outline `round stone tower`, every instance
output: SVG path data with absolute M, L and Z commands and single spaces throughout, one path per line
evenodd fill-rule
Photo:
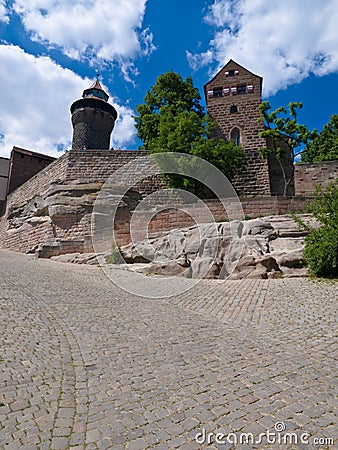
M 84 90 L 82 98 L 74 102 L 70 108 L 72 116 L 73 131 L 72 150 L 83 150 L 98 149 L 109 150 L 110 144 L 110 136 L 114 126 L 117 115 L 117 111 L 112 105 L 107 102 L 109 97 L 102 87 L 97 79 L 92 86 Z

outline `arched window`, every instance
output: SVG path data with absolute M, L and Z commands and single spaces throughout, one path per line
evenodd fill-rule
M 237 113 L 238 111 L 237 105 L 231 105 L 230 108 L 230 114 Z
M 234 128 L 231 132 L 230 137 L 231 141 L 233 141 L 237 147 L 238 146 L 241 144 L 241 139 L 240 130 L 238 128 Z

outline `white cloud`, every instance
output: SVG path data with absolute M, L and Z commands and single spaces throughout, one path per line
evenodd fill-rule
M 206 66 L 212 63 L 213 59 L 214 59 L 213 52 L 210 50 L 200 54 L 194 54 L 186 50 L 186 54 L 188 62 L 191 68 L 195 71 L 200 67 L 202 66 Z
M 134 58 L 139 54 L 148 55 L 155 49 L 152 41 L 153 37 L 149 29 L 141 29 L 147 0 L 93 0 L 28 0 L 14 0 L 13 9 L 19 14 L 26 30 L 30 34 L 32 39 L 48 46 L 60 48 L 63 53 L 73 59 L 90 61 L 92 65 L 118 62 Z
M 9 18 L 7 12 L 5 1 L 6 0 L 0 0 L 0 22 L 9 23 Z
M 122 149 L 126 148 L 127 144 L 131 142 L 135 139 L 136 134 L 135 123 L 133 117 L 136 113 L 130 108 L 125 106 L 121 106 L 113 102 L 112 101 L 113 106 L 117 109 L 118 113 L 118 118 L 116 122 L 114 130 L 112 134 L 112 146 L 116 149 Z
M 20 47 L 12 45 L 0 45 L 0 76 L 2 87 L 0 91 L 0 156 L 8 156 L 13 146 L 17 146 L 58 157 L 57 148 L 69 149 L 71 145 L 72 133 L 71 118 L 69 109 L 72 102 L 81 97 L 83 90 L 92 84 L 93 80 L 82 78 L 71 71 L 63 68 L 47 57 L 37 57 L 24 52 Z M 136 132 L 132 118 L 133 112 L 130 108 L 118 105 L 118 101 L 112 99 L 120 117 L 113 132 L 113 143 L 121 147 L 128 145 L 134 139 Z
M 311 73 L 320 76 L 338 71 L 338 49 L 337 45 L 338 37 L 338 12 L 336 0 L 306 0 L 286 0 L 282 2 L 278 0 L 214 0 L 205 19 L 215 30 L 213 39 L 210 43 L 210 48 L 207 52 L 194 55 L 187 53 L 188 60 L 192 68 L 209 64 L 213 60 L 219 63 L 217 71 L 231 58 L 250 70 L 264 77 L 264 95 L 270 95 L 294 83 L 299 83 Z

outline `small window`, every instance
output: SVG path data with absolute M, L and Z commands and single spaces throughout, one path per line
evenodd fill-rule
M 24 158 L 25 157 L 24 154 L 20 154 L 21 158 Z
M 239 70 L 235 70 L 233 69 L 225 72 L 226 77 L 232 77 L 238 75 L 239 75 Z
M 230 108 L 230 114 L 237 113 L 238 111 L 237 105 L 231 105 Z
M 231 132 L 231 133 L 230 137 L 232 142 L 234 142 L 235 145 L 238 146 L 241 144 L 240 130 L 238 128 L 234 128 Z
M 242 94 L 246 94 L 246 85 L 240 85 L 238 86 L 237 87 L 237 94 L 241 95 Z
M 218 88 L 214 88 L 213 91 L 213 96 L 216 97 L 222 97 L 222 87 L 216 87 Z

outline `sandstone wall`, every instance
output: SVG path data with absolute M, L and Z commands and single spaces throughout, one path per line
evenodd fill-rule
M 269 215 L 279 215 L 291 212 L 301 212 L 304 208 L 310 199 L 305 197 L 273 197 L 262 196 L 253 198 L 241 198 L 241 204 L 245 217 L 250 218 L 262 217 Z M 179 204 L 176 209 L 167 209 L 155 214 L 149 225 L 149 232 L 154 234 L 163 231 L 195 225 L 193 217 L 202 223 L 206 217 L 205 211 L 201 203 L 194 203 L 189 208 L 189 215 L 185 207 L 180 208 Z M 237 203 L 227 199 L 222 202 L 215 199 L 203 201 L 210 210 L 213 217 L 216 222 L 225 221 L 230 217 L 231 219 L 240 218 L 240 211 L 236 210 Z M 225 211 L 223 203 L 227 206 Z
M 67 182 L 72 180 L 101 182 L 105 182 L 110 175 L 136 158 L 140 158 L 149 155 L 149 151 L 131 150 L 132 151 L 120 150 L 107 151 L 101 150 L 87 150 L 82 152 L 78 151 L 69 151 L 68 158 Z M 158 176 L 154 176 L 148 178 L 134 186 L 142 194 L 149 194 L 154 191 L 163 187 L 162 178 Z M 130 169 L 125 167 L 124 172 L 125 182 L 132 187 L 135 179 L 141 170 L 147 174 L 147 165 L 150 161 L 142 161 L 141 158 L 138 164 Z
M 112 151 L 88 150 L 84 152 L 69 151 L 8 196 L 6 215 L 0 220 L 0 246 L 17 251 L 34 251 L 39 248 L 40 256 L 50 256 L 65 253 L 92 252 L 91 233 L 91 220 L 92 208 L 97 194 L 105 180 L 113 173 L 125 164 L 139 156 L 145 156 L 148 152 L 132 151 Z M 241 201 L 245 216 L 255 217 L 303 210 L 307 199 L 303 197 L 287 197 L 257 196 L 255 197 L 242 197 Z M 166 210 L 154 215 L 149 225 L 149 232 L 153 233 L 193 225 L 193 221 L 187 212 L 181 211 L 177 209 Z M 312 193 L 314 183 L 326 182 L 337 177 L 338 162 L 320 164 L 320 172 L 312 170 L 319 165 L 307 165 L 297 166 L 296 175 L 296 185 L 304 181 L 304 176 L 312 188 L 307 188 L 306 193 Z M 130 242 L 130 224 L 133 208 L 127 205 L 119 210 L 119 215 L 115 228 L 115 234 L 118 245 L 124 245 Z M 124 170 L 123 175 L 128 186 L 132 186 L 138 173 L 147 173 L 149 161 L 140 159 L 135 168 Z M 145 180 L 133 188 L 143 194 L 148 194 L 164 187 L 160 176 Z M 205 201 L 216 221 L 227 220 L 227 215 L 222 204 L 217 199 Z M 191 213 L 200 222 L 204 222 L 203 209 L 199 204 L 191 205 Z M 234 214 L 233 204 L 229 200 L 228 205 Z
M 321 162 L 315 163 L 299 164 L 295 166 L 295 187 L 296 195 L 302 195 L 309 196 L 313 195 L 315 187 L 319 185 L 326 189 L 328 183 L 334 181 L 338 179 L 338 161 L 330 161 L 328 162 Z
M 6 211 L 0 223 L 0 245 L 11 250 L 27 252 L 33 251 L 42 246 L 41 255 L 49 256 L 67 252 L 85 252 L 92 251 L 91 238 L 91 218 L 92 208 L 97 194 L 108 177 L 121 167 L 125 167 L 124 173 L 126 185 L 132 187 L 139 172 L 147 174 L 149 161 L 141 159 L 137 165 L 130 168 L 126 164 L 138 157 L 148 155 L 146 151 L 121 151 L 87 150 L 79 152 L 71 151 L 66 153 L 53 163 L 40 172 L 9 195 L 7 200 Z M 148 194 L 163 187 L 161 176 L 153 176 L 137 184 L 134 188 L 142 194 Z M 119 244 L 129 243 L 129 213 L 124 211 L 117 226 L 119 237 Z
M 31 199 L 33 196 L 38 194 L 42 191 L 51 183 L 61 182 L 66 178 L 68 163 L 68 154 L 66 153 L 58 159 L 24 183 L 24 184 L 19 187 L 7 197 L 7 208 L 15 204 L 19 204 L 24 203 Z
M 13 147 L 11 154 L 10 162 L 9 181 L 8 192 L 11 193 L 20 186 L 53 162 L 55 158 L 27 150 L 16 147 Z

